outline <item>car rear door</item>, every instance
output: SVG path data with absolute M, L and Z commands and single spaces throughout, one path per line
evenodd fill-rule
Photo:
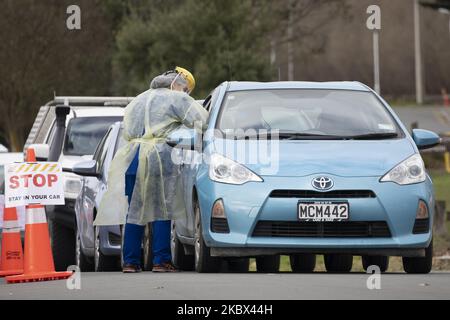
M 86 248 L 94 248 L 94 243 L 95 235 L 94 233 L 93 222 L 95 218 L 95 211 L 97 207 L 99 194 L 101 194 L 106 187 L 103 181 L 103 174 L 101 178 L 93 177 L 83 177 L 82 190 L 79 201 L 80 201 L 80 212 L 77 212 L 78 227 L 83 244 Z M 102 172 L 107 154 L 109 142 L 111 137 L 111 130 L 110 128 L 98 146 L 93 158 L 97 163 L 97 172 Z

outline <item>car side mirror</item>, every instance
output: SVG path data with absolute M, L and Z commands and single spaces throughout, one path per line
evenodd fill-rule
M 412 135 L 414 141 L 419 149 L 420 150 L 422 150 L 432 148 L 440 144 L 442 140 L 437 134 L 431 131 L 420 129 L 414 129 Z
M 88 160 L 90 161 L 85 161 L 75 164 L 72 170 L 69 170 L 73 173 L 80 176 L 87 177 L 97 177 L 97 178 L 101 176 L 99 172 L 97 170 L 97 161 L 95 160 Z M 70 171 L 68 170 L 63 170 L 66 171 Z
M 36 160 L 39 161 L 45 162 L 48 161 L 49 154 L 50 150 L 50 146 L 47 144 L 33 144 L 28 147 L 34 149 L 36 157 Z
M 166 143 L 170 146 L 174 148 L 176 147 L 179 148 L 187 150 L 195 150 L 196 140 L 196 131 L 193 129 L 181 129 L 175 131 L 168 136 L 166 140 Z

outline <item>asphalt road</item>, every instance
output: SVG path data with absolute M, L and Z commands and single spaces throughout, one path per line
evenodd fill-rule
M 369 290 L 366 285 L 368 274 L 351 274 L 341 275 L 321 273 L 309 274 L 293 274 L 289 273 L 273 274 L 199 274 L 193 273 L 161 274 L 145 273 L 133 275 L 126 275 L 119 273 L 82 273 L 81 278 L 81 290 L 68 290 L 65 281 L 58 281 L 7 285 L 2 278 L 0 282 L 0 299 L 109 299 L 135 299 L 208 300 L 212 299 L 223 300 L 259 299 L 263 300 L 318 299 L 450 299 L 450 273 L 435 273 L 426 275 L 386 274 L 381 276 L 381 290 Z

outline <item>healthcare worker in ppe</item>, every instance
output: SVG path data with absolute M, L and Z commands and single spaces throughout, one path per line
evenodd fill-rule
M 205 129 L 208 116 L 208 112 L 189 95 L 195 87 L 195 80 L 191 73 L 185 69 L 177 67 L 175 70 L 166 72 L 152 80 L 149 90 L 141 94 L 130 103 L 125 110 L 123 134 L 126 143 L 116 154 L 112 162 L 108 177 L 108 189 L 102 199 L 95 222 L 96 226 L 109 225 L 124 225 L 123 258 L 123 271 L 127 273 L 141 272 L 141 246 L 145 225 L 152 222 L 153 230 L 153 272 L 171 272 L 176 271 L 171 262 L 170 241 L 170 220 L 184 218 L 186 214 L 180 180 L 180 167 L 171 160 L 172 148 L 164 142 L 169 134 L 183 126 L 190 128 L 199 127 Z

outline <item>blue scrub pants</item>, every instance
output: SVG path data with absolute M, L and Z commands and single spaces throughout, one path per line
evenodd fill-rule
M 152 223 L 152 233 L 153 265 L 171 262 L 172 258 L 171 256 L 170 243 L 171 221 L 156 221 Z M 124 264 L 128 264 L 137 266 L 141 265 L 141 249 L 142 239 L 144 234 L 145 226 L 126 223 L 124 232 L 123 255 Z M 135 157 L 132 162 L 126 173 L 125 182 L 125 193 L 128 197 L 129 204 L 131 201 L 136 179 L 136 174 L 139 161 L 139 150 L 138 150 Z

